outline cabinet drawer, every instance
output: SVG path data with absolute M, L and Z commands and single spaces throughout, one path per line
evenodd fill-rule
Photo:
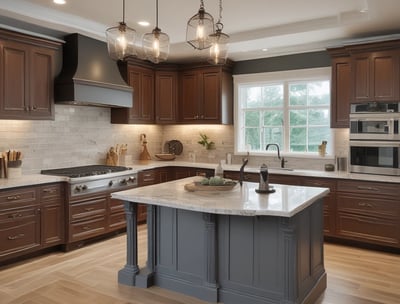
M 6 222 L 24 219 L 24 218 L 28 218 L 34 216 L 38 214 L 37 208 L 33 209 L 32 208 L 26 209 L 28 208 L 25 208 L 21 209 L 15 209 L 4 211 L 0 211 L 0 222 Z
M 109 200 L 109 204 L 110 212 L 113 213 L 120 212 L 124 212 L 124 202 L 120 200 L 110 198 L 112 199 Z
M 106 232 L 106 228 L 107 222 L 105 217 L 97 217 L 97 218 L 89 220 L 70 224 L 70 242 L 72 242 L 93 237 L 98 235 L 103 234 Z
M 99 199 L 87 201 L 85 202 L 70 205 L 70 221 L 74 221 L 86 218 L 86 217 L 105 216 L 106 214 L 107 203 L 107 199 L 105 198 L 99 198 Z
M 399 239 L 400 223 L 395 220 L 387 220 L 379 219 L 367 216 L 356 215 L 338 212 L 336 226 L 337 235 L 343 237 L 366 242 L 399 247 L 400 244 Z
M 41 186 L 40 189 L 40 196 L 42 204 L 44 202 L 57 200 L 62 201 L 59 199 L 63 199 L 64 195 L 64 189 L 63 185 L 59 184 L 49 184 L 51 185 Z
M 15 252 L 19 252 L 37 247 L 40 247 L 40 216 L 33 209 L 26 213 L 30 213 L 31 214 L 14 220 L 0 222 L 0 257 Z
M 272 183 L 278 184 L 293 185 L 300 185 L 302 184 L 302 180 L 297 176 L 293 176 L 277 174 L 270 174 L 269 177 L 269 182 Z M 259 180 L 258 174 L 257 173 L 257 183 Z
M 2 210 L 33 206 L 39 204 L 39 200 L 37 198 L 37 188 L 19 188 L 11 190 L 0 191 L 0 207 Z
M 151 170 L 147 171 L 143 171 L 139 172 L 138 177 L 138 185 L 141 186 L 152 185 L 156 183 L 156 173 L 154 170 Z
M 373 194 L 381 196 L 391 196 L 397 199 L 400 195 L 400 184 L 381 183 L 373 182 L 356 181 L 350 180 L 339 180 L 338 183 L 338 191 L 345 192 L 358 193 Z
M 365 195 L 348 195 L 340 193 L 341 194 L 337 194 L 337 210 L 340 212 L 345 212 L 374 216 L 382 218 L 387 218 L 398 219 L 400 216 L 400 207 L 397 201 L 393 201 L 389 200 L 372 198 Z
M 109 227 L 111 230 L 118 229 L 126 227 L 126 216 L 124 212 L 120 213 L 115 213 L 110 215 L 109 222 Z
M 318 178 L 306 178 L 303 180 L 303 184 L 304 186 L 317 187 L 329 188 L 331 192 L 335 192 L 336 190 L 336 181 L 330 179 Z

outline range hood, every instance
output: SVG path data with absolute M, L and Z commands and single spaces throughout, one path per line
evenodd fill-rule
M 71 34 L 63 38 L 65 41 L 63 48 L 63 61 L 61 73 L 55 80 L 54 94 L 55 102 L 59 103 L 79 105 L 88 105 L 108 107 L 132 107 L 133 101 L 133 91 L 132 87 L 128 86 L 122 77 L 117 63 L 109 57 L 106 43 L 78 34 Z

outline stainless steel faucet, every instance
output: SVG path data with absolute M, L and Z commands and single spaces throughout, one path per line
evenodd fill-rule
M 268 150 L 270 146 L 275 146 L 277 151 L 278 158 L 281 162 L 281 168 L 284 168 L 285 162 L 286 162 L 284 158 L 280 156 L 280 150 L 279 145 L 275 143 L 270 143 L 272 144 L 267 144 L 266 149 L 267 150 Z

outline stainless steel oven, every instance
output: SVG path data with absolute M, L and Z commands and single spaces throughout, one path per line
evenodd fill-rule
M 400 176 L 400 141 L 374 141 L 350 140 L 350 155 L 349 166 L 350 172 L 376 174 Z
M 350 140 L 400 140 L 399 125 L 400 120 L 399 105 L 398 103 L 368 103 L 364 104 L 351 104 L 350 121 Z

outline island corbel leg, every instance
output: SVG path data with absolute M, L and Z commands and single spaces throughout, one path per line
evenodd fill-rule
M 131 286 L 135 286 L 136 276 L 139 272 L 138 261 L 137 233 L 137 203 L 126 202 L 125 201 L 124 205 L 126 215 L 127 235 L 127 259 L 126 264 L 118 273 L 118 283 Z

